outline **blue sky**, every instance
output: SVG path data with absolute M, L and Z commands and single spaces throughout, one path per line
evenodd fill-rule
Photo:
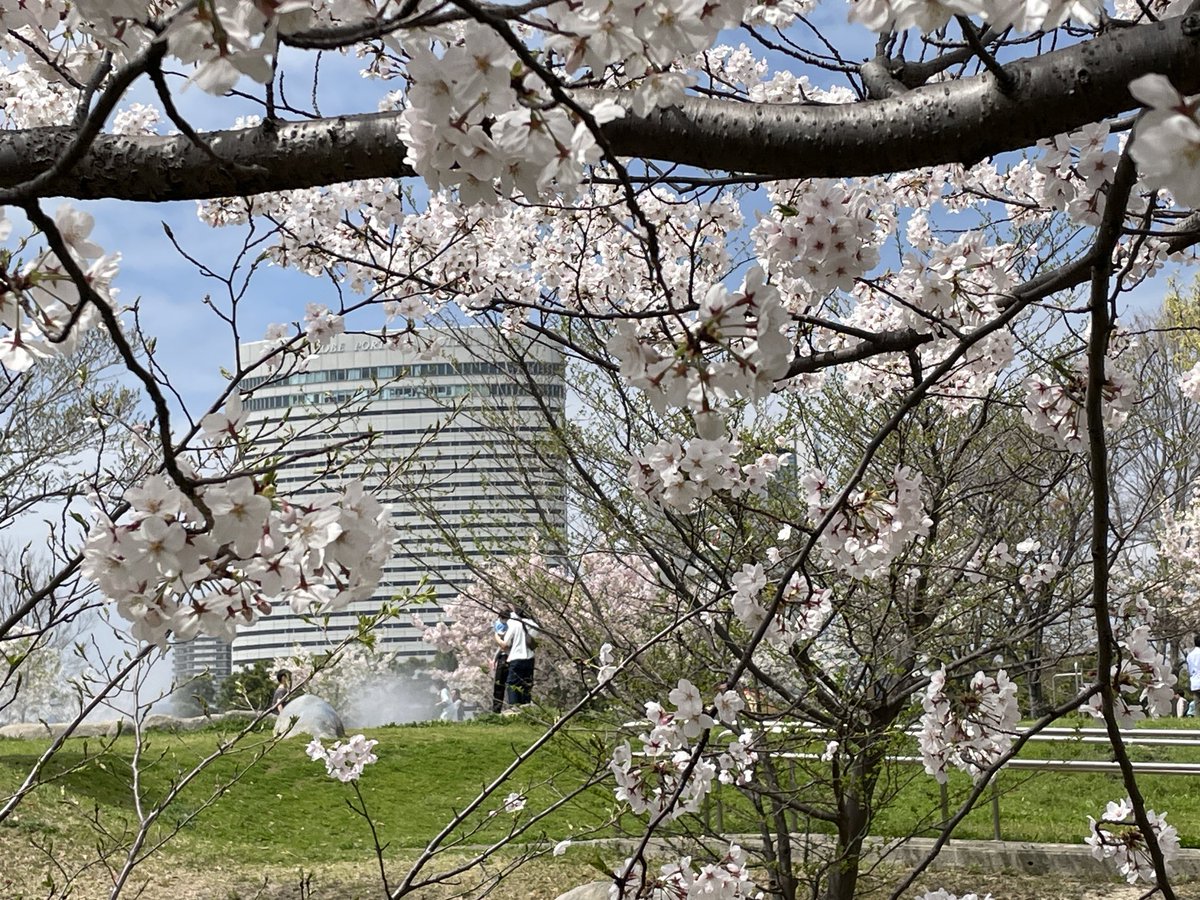
M 206 279 L 172 247 L 162 228 L 165 222 L 188 252 L 222 272 L 241 245 L 243 232 L 241 228 L 211 229 L 198 220 L 195 203 L 138 204 L 114 201 L 79 203 L 95 217 L 94 239 L 108 251 L 121 251 L 123 259 L 117 283 L 123 304 L 139 298 L 143 329 L 157 341 L 157 357 L 193 414 L 199 417 L 227 385 L 219 370 L 232 364 L 234 349 L 229 329 L 202 301 L 206 294 L 218 292 L 220 285 Z M 328 282 L 266 265 L 258 274 L 241 313 L 244 322 L 243 339 L 258 340 L 269 323 L 299 320 L 307 302 L 334 302 Z M 365 80 L 358 75 L 359 60 L 326 53 L 321 62 L 320 108 L 324 115 L 371 110 L 389 85 Z M 185 117 L 200 130 L 230 127 L 235 116 L 258 112 L 256 105 L 235 99 L 210 97 L 193 88 L 177 93 L 176 100 Z M 818 4 L 811 21 L 840 45 L 851 49 L 860 59 L 871 53 L 873 37 L 862 29 L 847 24 L 843 4 Z M 295 54 L 282 59 L 292 99 L 308 98 L 311 79 L 311 56 Z M 1146 309 L 1156 306 L 1166 284 L 1162 277 L 1143 285 L 1134 295 L 1134 305 Z M 154 102 L 147 85 L 140 85 L 125 102 Z M 843 77 L 826 72 L 825 85 L 844 83 Z M 742 43 L 742 35 L 728 35 L 729 43 Z M 239 87 L 250 92 L 256 88 L 245 80 Z M 59 203 L 52 200 L 44 204 L 52 211 Z

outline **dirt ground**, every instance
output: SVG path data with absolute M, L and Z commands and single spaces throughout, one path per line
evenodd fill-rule
M 161 855 L 140 866 L 119 896 L 147 900 L 384 900 L 378 867 L 369 863 L 328 865 L 315 872 L 284 866 L 252 867 L 237 865 L 231 856 L 230 863 L 198 869 Z M 1137 888 L 1116 882 L 1105 884 L 1068 877 L 994 874 L 958 871 L 929 874 L 909 896 L 916 898 L 928 889 L 943 888 L 959 895 L 975 892 L 981 900 L 990 892 L 995 900 L 1136 900 L 1147 896 L 1145 887 Z M 460 876 L 445 884 L 422 887 L 407 896 L 427 900 L 485 897 L 489 900 L 551 900 L 573 887 L 599 878 L 584 859 L 573 860 L 537 860 L 505 874 L 499 863 L 487 874 L 502 876 L 484 888 L 474 876 Z M 45 856 L 5 840 L 0 832 L 0 900 L 46 900 L 69 897 L 73 900 L 100 900 L 111 897 L 112 877 L 102 866 L 95 866 L 69 881 L 65 875 L 76 867 L 48 865 Z M 861 900 L 884 900 L 888 893 L 887 878 L 880 878 L 872 888 L 860 892 Z M 1200 884 L 1186 883 L 1174 886 L 1179 900 L 1200 900 Z M 408 867 L 392 866 L 394 879 Z M 63 857 L 63 847 L 54 854 Z

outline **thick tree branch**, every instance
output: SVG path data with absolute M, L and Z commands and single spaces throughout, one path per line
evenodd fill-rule
M 1200 91 L 1200 18 L 1185 17 L 1111 32 L 1070 48 L 1006 64 L 1014 85 L 1006 94 L 991 73 L 947 83 L 929 85 L 879 100 L 833 106 L 736 104 L 727 101 L 688 99 L 681 108 L 662 109 L 643 118 L 627 117 L 604 126 L 618 152 L 715 169 L 789 178 L 874 175 L 955 162 L 970 164 L 996 154 L 1030 146 L 1040 140 L 1136 107 L 1127 89 L 1130 80 L 1150 71 L 1167 75 L 1185 94 Z
M 1187 16 L 1113 31 L 1072 47 L 1005 65 L 1015 83 L 1007 95 L 989 74 L 923 87 L 885 99 L 842 105 L 768 105 L 691 97 L 678 107 L 609 122 L 602 130 L 615 154 L 778 178 L 872 175 L 952 162 L 971 163 L 1136 107 L 1126 88 L 1133 78 L 1151 71 L 1167 75 L 1183 93 L 1200 92 L 1200 16 Z M 268 123 L 254 129 L 200 135 L 229 166 L 218 167 L 186 137 L 102 135 L 72 168 L 43 184 L 44 193 L 85 199 L 176 200 L 246 195 L 365 178 L 411 176 L 398 135 L 399 112 L 390 112 L 295 123 Z M 0 134 L 0 189 L 20 184 L 49 170 L 72 142 L 71 129 L 35 129 Z M 576 95 L 584 104 L 613 94 L 580 91 Z
M 189 136 L 123 136 L 106 134 L 96 137 L 89 151 L 69 172 L 41 185 L 40 195 L 92 199 L 111 198 L 138 201 L 166 201 L 241 196 L 377 177 L 410 177 L 416 173 L 402 161 L 406 150 L 398 139 L 399 113 L 330 118 L 294 123 L 271 121 L 251 129 L 199 133 L 197 137 L 227 164 L 217 167 L 208 153 Z M 64 127 L 0 133 L 0 189 L 27 182 L 49 167 L 73 142 L 75 130 Z

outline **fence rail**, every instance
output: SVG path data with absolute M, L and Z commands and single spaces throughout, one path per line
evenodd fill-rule
M 1113 760 L 1044 759 L 1025 759 L 1017 757 L 1006 762 L 1003 769 L 1082 773 L 1120 773 L 1120 766 Z M 1200 747 L 1200 730 L 1182 729 L 1146 728 L 1120 731 L 1123 742 L 1130 745 L 1176 747 Z M 1065 743 L 1110 744 L 1107 730 L 1099 728 L 1048 727 L 1031 736 L 1030 741 Z M 1200 762 L 1132 761 L 1131 765 L 1134 773 L 1152 775 L 1181 775 L 1200 776 Z M 774 722 L 767 729 L 776 733 L 791 731 L 800 733 L 808 730 L 816 740 L 828 734 L 812 723 Z M 999 785 L 993 778 L 990 800 L 994 841 L 1002 840 Z M 793 765 L 799 761 L 811 762 L 820 761 L 820 754 L 783 751 L 770 754 L 772 759 L 791 761 Z M 940 784 L 940 801 L 943 827 L 950 817 L 948 791 L 945 784 Z M 887 761 L 902 765 L 924 765 L 924 758 L 917 756 L 889 756 Z M 714 810 L 718 832 L 722 829 L 724 809 L 718 797 Z M 793 830 L 798 830 L 798 817 L 792 813 Z M 911 729 L 907 734 L 915 738 L 921 732 Z M 710 810 L 706 807 L 704 817 L 708 825 Z M 1026 734 L 1027 730 L 1021 729 L 1017 734 Z M 791 778 L 795 782 L 794 767 Z

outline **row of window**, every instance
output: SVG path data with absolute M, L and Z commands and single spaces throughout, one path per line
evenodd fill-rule
M 282 642 L 250 643 L 244 635 L 238 637 L 234 653 L 237 657 L 235 663 L 237 667 L 251 665 L 257 660 L 289 655 L 298 648 L 302 651 L 317 653 L 326 652 L 337 639 L 331 636 L 320 635 L 320 639 L 311 642 L 291 643 Z M 422 641 L 420 636 L 387 635 L 381 638 L 380 649 L 386 652 L 393 651 L 401 658 L 418 656 L 432 657 L 435 651 L 433 646 Z M 397 647 L 398 643 L 413 646 Z
M 497 430 L 464 416 L 453 418 L 446 422 L 410 428 L 378 429 L 371 427 L 367 420 L 379 416 L 404 417 L 426 414 L 445 416 L 445 407 L 432 406 L 424 408 L 408 408 L 403 410 L 368 408 L 354 412 L 353 422 L 359 429 L 355 432 L 335 432 L 323 431 L 307 432 L 287 439 L 288 445 L 306 442 L 327 442 L 332 434 L 344 438 L 369 435 L 425 438 L 434 437 L 427 445 L 434 448 L 460 446 L 477 447 L 496 436 Z M 508 425 L 500 436 L 507 439 L 509 435 L 547 434 L 547 426 L 539 421 L 526 424 Z M 300 427 L 309 422 L 328 422 L 328 415 L 301 413 L 289 416 L 288 423 L 294 427 Z M 513 414 L 528 413 L 541 416 L 540 408 L 523 405 L 504 409 L 507 419 L 511 423 Z M 281 443 L 271 435 L 267 435 L 257 441 L 259 446 L 266 447 Z M 442 438 L 453 434 L 470 435 L 471 439 L 460 441 L 447 441 Z M 452 422 L 465 420 L 467 424 L 457 425 Z M 398 446 L 404 447 L 411 446 L 401 441 Z
M 532 361 L 522 365 L 510 362 L 497 363 L 473 362 L 429 363 L 343 368 L 295 373 L 284 378 L 269 375 L 253 376 L 242 379 L 239 386 L 244 391 L 270 381 L 272 386 L 300 385 L 347 381 L 384 381 L 402 377 L 414 378 L 488 376 L 522 377 L 527 374 L 561 376 L 565 371 L 565 364 Z
M 448 385 L 406 385 L 384 388 L 371 392 L 349 389 L 253 397 L 244 402 L 244 408 L 249 411 L 257 411 L 323 404 L 341 404 L 357 400 L 378 399 L 388 400 L 407 399 L 449 399 L 482 393 L 492 396 L 528 396 L 530 392 L 529 385 L 506 383 L 483 385 L 452 384 Z M 551 384 L 540 386 L 539 390 L 546 396 L 560 400 L 564 395 L 563 385 Z

